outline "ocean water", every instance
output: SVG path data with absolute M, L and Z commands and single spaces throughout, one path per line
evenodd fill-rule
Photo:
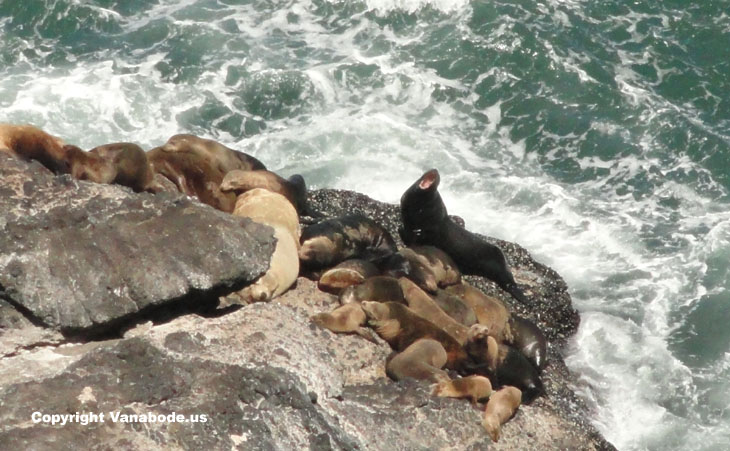
M 0 122 L 32 123 L 85 148 L 113 141 L 133 141 L 149 148 L 182 131 L 212 138 L 254 155 L 281 175 L 303 174 L 310 186 L 355 189 L 383 201 L 397 202 L 401 194 L 423 171 L 436 166 L 442 173 L 441 191 L 451 213 L 464 217 L 470 229 L 517 242 L 566 278 L 583 322 L 565 357 L 580 379 L 579 393 L 590 403 L 593 424 L 620 450 L 730 450 L 730 65 L 730 1 L 510 0 L 320 0 L 304 1 L 208 0 L 0 0 Z

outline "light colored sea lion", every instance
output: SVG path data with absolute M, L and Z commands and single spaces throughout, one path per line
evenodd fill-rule
M 232 191 L 238 195 L 254 188 L 261 188 L 278 193 L 286 197 L 295 207 L 300 215 L 308 214 L 307 193 L 306 186 L 303 178 L 299 175 L 294 175 L 288 180 L 281 177 L 275 173 L 267 170 L 234 170 L 227 173 L 222 181 L 220 189 L 224 192 Z
M 392 255 L 397 250 L 395 242 L 387 230 L 372 220 L 360 214 L 351 214 L 336 218 L 328 219 L 304 228 L 301 239 L 300 259 L 305 266 L 311 269 L 315 269 L 332 266 L 351 258 L 359 258 L 374 262 Z
M 386 374 L 395 381 L 408 377 L 417 379 L 430 381 L 435 383 L 446 382 L 450 380 L 447 373 L 442 369 L 447 361 L 447 354 L 442 344 L 435 340 L 426 338 L 417 340 L 401 352 L 390 356 L 386 362 Z
M 319 279 L 318 284 L 318 288 L 323 291 L 331 293 L 338 294 L 348 287 L 361 284 L 366 280 L 371 277 L 377 276 L 379 270 L 373 264 L 367 261 L 359 259 L 351 259 L 341 262 L 336 266 L 324 272 Z
M 167 151 L 160 147 L 147 151 L 147 157 L 158 180 L 158 175 L 164 177 L 174 184 L 181 193 L 198 198 L 202 202 L 224 212 L 232 212 L 236 202 L 236 197 L 234 193 L 223 193 L 220 189 L 220 184 L 225 174 L 207 158 L 198 154 L 189 152 L 175 152 Z M 162 185 L 158 181 L 157 185 Z
M 456 263 L 463 274 L 479 275 L 490 279 L 520 302 L 529 306 L 529 300 L 517 285 L 500 248 L 488 242 L 454 222 L 450 217 L 437 189 L 440 181 L 440 176 L 435 168 L 424 174 L 403 193 L 400 202 L 401 217 L 404 225 L 400 232 L 403 241 L 408 247 L 416 244 L 437 246 L 448 254 Z
M 391 277 L 381 276 L 375 276 L 367 279 L 361 284 L 348 287 L 341 292 L 339 299 L 341 304 L 354 302 L 359 303 L 364 301 L 383 302 L 392 302 L 405 303 L 405 297 L 399 280 Z
M 442 397 L 463 398 L 470 399 L 471 403 L 475 404 L 479 401 L 487 399 L 492 393 L 492 386 L 490 380 L 484 376 L 476 375 L 471 375 L 437 383 L 432 393 L 433 395 Z
M 518 388 L 510 386 L 506 386 L 491 395 L 486 407 L 482 422 L 489 435 L 494 442 L 498 441 L 501 435 L 501 426 L 509 420 L 514 415 L 520 404 L 522 395 Z
M 402 276 L 399 280 L 399 282 L 409 308 L 417 314 L 428 320 L 452 336 L 462 345 L 467 341 L 469 334 L 469 329 L 446 314 L 432 298 L 412 281 Z
M 107 144 L 93 148 L 89 152 L 85 152 L 76 146 L 65 145 L 66 156 L 72 175 L 75 179 L 107 184 L 117 184 L 129 187 L 136 192 L 140 192 L 150 189 L 153 184 L 154 177 L 152 168 L 143 149 L 136 144 L 123 142 Z
M 490 333 L 493 336 L 500 342 L 505 341 L 512 342 L 512 334 L 509 325 L 510 313 L 505 305 L 498 299 L 488 296 L 476 288 L 463 281 L 461 284 L 449 286 L 444 290 L 448 293 L 456 296 L 471 308 L 476 316 L 478 322 L 489 327 Z
M 297 279 L 299 272 L 299 262 L 297 250 L 299 225 L 296 211 L 289 201 L 282 195 L 262 189 L 255 189 L 238 196 L 233 214 L 242 217 L 246 217 L 274 228 L 274 236 L 277 240 L 275 249 L 271 259 L 268 271 L 251 285 L 238 292 L 237 297 L 245 303 L 271 300 L 289 289 Z
M 336 333 L 356 333 L 363 335 L 362 327 L 366 321 L 366 316 L 360 305 L 356 303 L 350 303 L 338 307 L 330 313 L 320 313 L 313 316 L 312 321 L 316 324 L 329 330 Z
M 35 160 L 54 173 L 68 173 L 69 169 L 66 159 L 66 153 L 64 149 L 64 142 L 59 138 L 51 135 L 32 125 L 17 125 L 0 123 L 0 152 L 19 158 L 27 160 Z
M 266 170 L 265 166 L 257 159 L 251 156 L 227 147 L 213 140 L 203 138 L 188 134 L 180 134 L 170 137 L 168 140 L 161 148 L 165 151 L 170 152 L 183 152 L 195 154 L 205 159 L 210 162 L 211 166 L 224 174 L 234 170 Z

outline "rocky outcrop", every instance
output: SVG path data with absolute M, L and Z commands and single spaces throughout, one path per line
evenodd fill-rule
M 267 269 L 273 246 L 272 231 L 265 226 L 220 212 L 180 195 L 137 194 L 116 185 L 104 185 L 75 181 L 67 176 L 55 177 L 38 164 L 29 164 L 0 154 L 0 288 L 3 297 L 39 325 L 69 333 L 111 329 L 112 325 L 149 310 L 172 302 L 205 303 L 196 294 L 218 288 L 225 290 L 249 284 Z
M 18 293 L 33 292 L 6 288 L 10 257 L 24 264 L 22 276 L 27 279 L 46 267 L 29 252 L 22 261 L 15 257 L 35 241 L 25 241 L 25 247 L 15 247 L 6 239 L 0 249 L 0 272 L 4 289 L 0 301 L 0 434 L 0 449 L 278 449 L 360 449 L 364 450 L 463 449 L 613 449 L 586 420 L 587 411 L 572 391 L 574 380 L 560 357 L 567 337 L 574 332 L 578 319 L 560 276 L 532 260 L 521 247 L 503 243 L 518 280 L 540 304 L 528 314 L 550 335 L 549 365 L 544 374 L 547 396 L 519 409 L 517 415 L 504 426 L 501 441 L 493 444 L 481 426 L 482 407 L 472 407 L 467 401 L 433 398 L 428 384 L 415 381 L 394 382 L 386 378 L 384 364 L 391 349 L 373 333 L 370 341 L 358 335 L 337 335 L 313 325 L 310 316 L 336 307 L 337 298 L 317 290 L 315 282 L 300 277 L 295 287 L 272 303 L 193 313 L 185 302 L 167 299 L 166 315 L 152 314 L 144 308 L 125 314 L 125 322 L 93 323 L 96 330 L 110 324 L 111 335 L 90 340 L 86 334 L 69 336 L 68 330 L 18 302 Z M 0 180 L 0 190 L 19 199 L 37 190 L 55 189 L 56 200 L 67 199 L 52 221 L 28 230 L 37 236 L 67 233 L 62 210 L 80 211 L 98 205 L 85 214 L 97 219 L 70 223 L 103 230 L 94 243 L 112 233 L 117 241 L 128 237 L 121 232 L 143 221 L 143 206 L 156 205 L 164 214 L 147 216 L 146 222 L 179 217 L 170 210 L 203 211 L 210 221 L 224 221 L 224 216 L 185 198 L 138 195 L 113 187 L 93 186 L 46 174 L 42 186 L 26 193 Z M 361 211 L 395 232 L 398 225 L 397 208 L 351 192 L 320 190 L 309 196 L 313 206 L 325 214 Z M 187 246 L 206 250 L 197 258 L 189 259 L 189 274 L 208 273 L 210 259 L 228 259 L 236 234 L 225 226 L 208 226 L 219 231 L 187 236 Z M 178 261 L 190 250 L 165 245 L 150 277 L 162 285 L 180 272 Z M 184 280 L 206 302 L 238 287 L 228 278 L 217 275 L 219 282 L 195 285 L 193 276 Z M 128 206 L 102 217 L 95 212 L 102 208 L 88 190 L 109 190 L 116 194 L 98 195 L 116 205 L 140 205 L 132 215 Z M 159 229 L 147 228 L 149 247 L 162 240 L 165 223 L 157 222 Z M 5 236 L 19 218 L 3 209 L 0 224 Z M 475 278 L 471 281 L 511 302 L 493 283 Z M 86 270 L 102 281 L 109 271 L 105 265 L 87 266 Z M 45 423 L 42 415 L 69 414 L 64 425 Z M 67 245 L 64 257 L 71 260 L 83 247 Z M 49 298 L 57 303 L 78 302 L 74 295 Z M 51 209 L 24 205 L 41 217 Z M 65 273 L 71 287 L 79 286 L 72 273 Z M 202 218 L 185 227 L 205 227 Z M 245 229 L 246 223 L 232 217 L 233 223 Z M 34 165 L 31 178 L 41 177 Z M 107 228 L 106 220 L 119 221 Z

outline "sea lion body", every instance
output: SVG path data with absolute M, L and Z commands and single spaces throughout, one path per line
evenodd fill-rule
M 537 325 L 528 319 L 517 316 L 511 316 L 510 327 L 513 336 L 512 345 L 523 354 L 538 371 L 543 370 L 547 362 L 547 339 Z
M 289 200 L 295 207 L 300 215 L 304 214 L 308 212 L 307 201 L 307 192 L 303 177 L 297 174 L 286 180 L 275 173 L 267 170 L 250 170 L 246 171 L 237 169 L 227 173 L 222 181 L 220 189 L 225 192 L 232 191 L 239 194 L 255 188 L 261 188 L 281 194 Z
M 405 304 L 406 300 L 399 280 L 391 277 L 383 276 L 375 276 L 367 279 L 359 285 L 350 286 L 342 291 L 339 298 L 341 304 L 352 303 L 360 303 L 364 301 L 383 302 L 396 302 Z
M 435 246 L 421 245 L 423 246 L 413 245 L 398 251 L 407 259 L 412 262 L 416 262 L 433 274 L 436 284 L 436 288 L 442 288 L 451 285 L 457 284 L 461 282 L 461 275 L 456 264 L 448 254 Z M 431 292 L 435 292 L 437 290 L 424 288 Z
M 242 290 L 236 296 L 245 303 L 271 300 L 289 289 L 297 279 L 299 272 L 299 262 L 297 249 L 299 228 L 297 212 L 286 198 L 279 194 L 262 189 L 255 189 L 238 196 L 233 214 L 242 217 L 246 217 L 273 228 L 276 240 L 276 246 L 270 262 L 268 271 L 255 282 Z
M 199 154 L 188 152 L 176 152 L 168 151 L 161 147 L 157 147 L 146 153 L 155 174 L 155 178 L 164 177 L 177 187 L 178 192 L 198 198 L 202 202 L 224 212 L 232 212 L 236 202 L 236 197 L 234 193 L 225 193 L 220 190 L 220 185 L 225 174 L 207 158 Z M 157 185 L 164 185 L 158 182 Z
M 172 152 L 185 152 L 195 154 L 209 161 L 211 166 L 224 174 L 234 170 L 265 170 L 266 168 L 259 160 L 249 155 L 227 147 L 213 140 L 199 137 L 188 134 L 179 134 L 171 137 L 168 140 L 162 147 L 165 151 Z
M 437 326 L 456 339 L 461 346 L 468 340 L 469 334 L 469 329 L 446 314 L 430 296 L 413 282 L 404 277 L 399 279 L 408 307 L 414 312 Z
M 445 289 L 446 293 L 456 296 L 472 309 L 476 317 L 478 323 L 488 326 L 491 335 L 495 337 L 499 342 L 506 341 L 511 342 L 512 338 L 509 322 L 511 315 L 509 311 L 506 307 L 500 300 L 485 294 L 478 289 L 464 282 L 460 284 L 450 286 Z
M 361 259 L 349 259 L 326 271 L 320 277 L 318 283 L 318 289 L 331 293 L 338 294 L 348 287 L 361 284 L 371 277 L 377 276 L 379 272 L 376 266 L 369 262 Z
M 449 380 L 448 374 L 442 369 L 448 360 L 447 354 L 442 344 L 436 340 L 425 338 L 417 340 L 401 352 L 390 356 L 386 362 L 386 374 L 392 379 L 397 381 L 407 377 L 434 382 L 444 382 Z
M 427 172 L 405 191 L 400 200 L 400 208 L 403 225 L 400 233 L 404 243 L 409 246 L 416 244 L 437 246 L 448 254 L 456 263 L 461 273 L 482 276 L 491 280 L 522 303 L 528 304 L 528 300 L 516 283 L 513 276 L 509 270 L 503 252 L 497 247 L 455 223 L 448 215 L 447 210 L 437 189 L 440 179 L 436 168 Z
M 333 266 L 347 259 L 354 258 L 359 258 L 371 261 L 376 261 L 388 257 L 397 251 L 395 242 L 388 232 L 381 226 L 365 216 L 358 214 L 352 214 L 330 219 L 305 227 L 302 233 L 301 241 L 300 258 L 303 264 L 309 268 L 314 269 Z
M 481 400 L 487 399 L 492 393 L 492 386 L 490 380 L 484 376 L 473 375 L 440 382 L 435 386 L 432 394 L 439 397 L 468 398 L 474 404 Z
M 501 433 L 501 426 L 509 420 L 515 413 L 519 406 L 522 395 L 517 387 L 506 386 L 492 394 L 487 405 L 483 418 L 483 425 L 494 442 L 499 440 Z
M 345 333 L 358 332 L 361 327 L 366 321 L 366 316 L 360 305 L 356 303 L 352 303 L 343 305 L 328 313 L 320 313 L 312 317 L 313 322 L 335 333 Z
M 476 315 L 473 309 L 457 296 L 447 292 L 442 289 L 438 289 L 432 298 L 444 312 L 460 323 L 468 327 L 478 322 Z
M 152 168 L 143 149 L 137 145 L 132 143 L 121 142 L 108 144 L 96 147 L 86 152 L 75 146 L 65 146 L 72 176 L 76 179 L 105 184 L 117 184 L 129 187 L 136 192 L 148 190 L 153 183 L 154 176 Z
M 0 152 L 22 159 L 37 161 L 54 173 L 68 173 L 69 169 L 63 140 L 47 133 L 34 126 L 28 125 L 0 124 Z

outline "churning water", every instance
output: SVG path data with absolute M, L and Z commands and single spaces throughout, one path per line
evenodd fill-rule
M 512 0 L 317 0 L 305 1 L 207 0 L 0 0 L 0 122 L 32 123 L 85 148 L 113 141 L 133 141 L 149 148 L 182 131 L 210 137 L 256 156 L 281 175 L 303 174 L 311 187 L 348 188 L 391 203 L 425 170 L 436 166 L 442 173 L 441 191 L 451 213 L 464 217 L 470 229 L 519 243 L 566 278 L 583 321 L 566 359 L 581 378 L 580 391 L 594 410 L 592 421 L 618 449 L 730 450 L 730 15 L 730 1 Z

